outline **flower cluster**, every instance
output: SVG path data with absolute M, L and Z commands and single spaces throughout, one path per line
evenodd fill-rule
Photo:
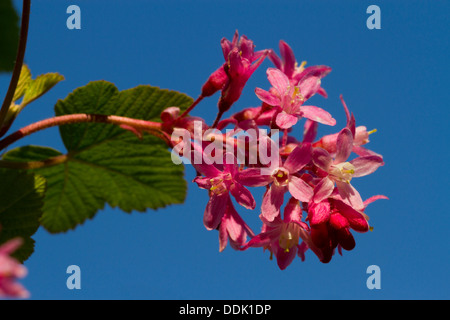
M 356 126 L 355 117 L 349 110 L 344 100 L 340 97 L 347 120 L 347 124 L 336 133 L 317 138 L 318 125 L 336 126 L 336 120 L 324 109 L 307 103 L 316 94 L 328 97 L 321 80 L 331 72 L 331 67 L 321 65 L 306 67 L 305 61 L 299 65 L 290 46 L 284 40 L 279 43 L 280 57 L 271 49 L 255 51 L 253 42 L 236 32 L 232 40 L 222 39 L 221 44 L 225 61 L 207 80 L 203 86 L 201 94 L 189 111 L 201 100 L 220 91 L 217 118 L 210 127 L 202 118 L 189 116 L 187 112 L 180 115 L 178 109 L 173 107 L 164 111 L 161 117 L 166 134 L 171 134 L 174 150 L 192 163 L 199 175 L 193 180 L 199 187 L 208 191 L 209 199 L 203 217 L 204 226 L 209 230 L 218 230 L 220 251 L 224 250 L 228 243 L 236 250 L 246 250 L 253 247 L 261 247 L 270 251 L 271 257 L 275 256 L 280 269 L 285 269 L 297 256 L 305 260 L 305 252 L 309 249 L 324 263 L 329 262 L 336 251 L 351 250 L 356 246 L 352 231 L 366 233 L 370 228 L 365 208 L 372 201 L 386 197 L 381 195 L 375 196 L 363 201 L 359 193 L 352 184 L 352 179 L 368 175 L 384 164 L 382 156 L 366 148 L 370 134 L 364 126 Z M 273 65 L 265 70 L 271 87 L 266 89 L 256 88 L 254 92 L 261 102 L 258 107 L 250 107 L 237 112 L 224 119 L 221 118 L 239 98 L 249 78 L 267 57 Z M 262 226 L 260 233 L 256 234 L 234 208 L 236 204 L 250 210 L 258 210 Z M 261 205 L 257 205 L 250 188 L 265 188 Z M 292 129 L 304 119 L 302 139 L 293 136 Z M 253 130 L 252 139 L 239 137 L 238 133 Z M 262 127 L 282 133 L 278 135 L 264 135 Z M 179 133 L 181 129 L 188 133 L 188 137 Z M 200 142 L 197 135 L 195 128 L 200 131 Z M 226 134 L 219 131 L 228 128 Z M 263 149 L 267 157 L 260 155 Z

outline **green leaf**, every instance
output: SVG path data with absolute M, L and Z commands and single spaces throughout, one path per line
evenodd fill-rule
M 143 212 L 148 208 L 155 209 L 184 202 L 186 191 L 183 166 L 173 164 L 170 153 L 165 143 L 150 135 L 145 135 L 140 139 L 130 132 L 113 125 L 97 123 L 79 123 L 60 126 L 61 135 L 68 152 L 66 156 L 55 150 L 43 147 L 29 146 L 16 149 L 5 154 L 4 159 L 11 161 L 40 161 L 56 157 L 64 161 L 53 166 L 40 168 L 34 171 L 47 179 L 47 190 L 41 223 L 49 232 L 64 232 L 92 217 L 106 204 L 130 212 L 134 210 Z M 183 111 L 192 103 L 192 99 L 184 94 L 148 86 L 141 86 L 119 92 L 113 84 L 105 81 L 97 81 L 76 90 L 65 99 L 57 103 L 55 110 L 57 115 L 73 113 L 91 113 L 132 117 L 145 120 L 158 120 L 160 112 L 170 106 L 179 106 Z
M 0 190 L 0 243 L 3 243 L 13 238 L 18 237 L 23 238 L 23 244 L 13 255 L 20 261 L 24 261 L 31 255 L 34 250 L 34 241 L 31 237 L 37 230 L 40 224 L 39 219 L 42 214 L 42 209 L 46 182 L 43 177 L 19 170 L 0 168 L 0 175 L 1 179 Z
M 64 80 L 64 76 L 57 73 L 48 73 L 37 76 L 36 79 L 31 79 L 27 82 L 27 86 L 21 103 L 21 107 L 24 107 L 33 101 L 37 99 L 47 92 L 60 81 Z
M 0 72 L 9 72 L 13 70 L 17 52 L 19 39 L 19 29 L 18 24 L 19 18 L 14 8 L 11 0 L 1 0 L 0 3 L 0 66 Z
M 20 99 L 24 95 L 27 88 L 31 79 L 31 74 L 30 70 L 27 65 L 23 64 L 18 82 L 13 98 L 13 102 L 14 102 Z

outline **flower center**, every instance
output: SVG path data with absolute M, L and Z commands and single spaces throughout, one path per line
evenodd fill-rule
M 330 172 L 330 173 L 334 179 L 338 181 L 342 181 L 347 183 L 351 183 L 350 182 L 355 171 L 355 167 L 350 163 L 348 162 L 344 162 L 336 165 L 332 165 Z
M 276 168 L 272 174 L 272 175 L 274 183 L 278 186 L 287 186 L 289 182 L 289 171 L 283 168 Z
M 225 174 L 225 175 L 217 177 L 210 179 L 211 186 L 210 191 L 214 192 L 217 195 L 222 195 L 228 192 L 229 187 L 231 183 L 232 178 L 230 173 Z
M 300 236 L 300 226 L 295 223 L 285 223 L 287 224 L 283 224 L 283 229 L 280 235 L 279 240 L 279 246 L 283 249 L 285 253 L 288 253 L 292 247 L 298 245 Z
M 295 85 L 292 95 L 291 104 L 302 104 L 304 102 L 304 98 L 302 94 L 300 92 L 300 88 L 296 86 Z

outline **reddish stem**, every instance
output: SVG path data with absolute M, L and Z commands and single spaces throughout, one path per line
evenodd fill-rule
M 149 133 L 165 139 L 166 137 L 161 134 L 161 123 L 111 115 L 85 114 L 71 114 L 67 115 L 59 116 L 43 120 L 29 125 L 11 134 L 0 141 L 0 150 L 1 150 L 24 137 L 41 130 L 52 127 L 57 126 L 75 123 L 84 123 L 88 122 L 99 123 L 107 123 L 121 126 L 122 125 L 128 126 L 138 130 L 145 131 Z
M 193 110 L 193 108 L 204 98 L 201 94 L 191 105 L 188 109 L 186 109 L 180 117 L 181 118 L 185 117 L 189 112 Z

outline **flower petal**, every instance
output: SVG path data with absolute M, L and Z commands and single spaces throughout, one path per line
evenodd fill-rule
M 229 199 L 229 195 L 227 192 L 226 194 L 220 195 L 212 194 L 207 204 L 204 214 L 203 221 L 206 229 L 211 230 L 216 229 L 220 222 L 227 206 Z
M 283 72 L 278 69 L 274 68 L 268 68 L 267 71 L 267 76 L 269 81 L 274 88 L 278 91 L 279 95 L 279 96 L 283 96 L 286 91 L 290 85 L 289 79 L 288 78 Z
M 237 181 L 246 186 L 253 187 L 258 187 L 268 185 L 273 180 L 272 176 L 268 175 L 264 175 L 260 173 L 263 171 L 259 168 L 249 168 L 241 171 L 237 173 L 236 178 Z
M 192 151 L 192 157 L 193 161 L 191 161 L 192 164 L 195 169 L 202 174 L 207 177 L 215 177 L 221 174 L 221 171 L 213 164 L 208 164 L 204 159 L 208 157 L 203 153 L 203 150 L 201 154 L 199 151 Z M 200 159 L 197 159 L 197 155 L 198 157 Z
M 266 220 L 270 222 L 274 220 L 276 216 L 280 215 L 280 209 L 283 203 L 284 195 L 286 191 L 286 187 L 279 187 L 274 184 L 272 184 L 265 194 L 263 198 L 262 207 L 261 206 L 262 211 L 262 215 Z
M 350 155 L 352 151 L 353 143 L 353 136 L 350 130 L 346 127 L 341 130 L 337 137 L 336 144 L 336 154 L 335 158 L 334 163 L 341 163 L 346 161 Z
M 355 167 L 353 177 L 359 177 L 367 175 L 372 173 L 378 169 L 378 167 L 382 166 L 384 163 L 383 158 L 382 158 L 378 156 L 371 155 L 371 156 L 360 157 L 353 159 L 353 160 L 349 162 Z
M 312 160 L 314 164 L 322 170 L 326 172 L 328 172 L 330 167 L 332 163 L 332 159 L 329 153 L 324 149 L 319 147 L 315 147 L 312 151 Z
M 255 91 L 256 96 L 262 101 L 272 106 L 280 106 L 280 98 L 276 96 L 270 92 L 262 89 L 260 88 L 256 88 Z
M 248 209 L 253 209 L 256 207 L 256 203 L 250 191 L 243 186 L 239 183 L 235 181 L 234 181 L 233 185 L 230 188 L 230 192 L 234 197 L 239 204 Z
M 291 197 L 286 205 L 284 209 L 283 221 L 286 223 L 293 222 L 300 224 L 302 223 L 301 218 L 302 220 L 302 209 L 298 200 L 293 197 Z
M 383 158 L 380 154 L 377 154 L 377 153 L 373 151 L 363 147 L 360 145 L 353 145 L 352 151 L 359 156 L 369 156 L 374 155 Z
M 279 246 L 277 242 L 274 247 L 275 251 L 275 255 L 277 260 L 278 267 L 282 270 L 286 269 L 292 262 L 297 254 L 297 246 L 293 246 L 292 248 L 287 251 L 280 247 Z
M 361 197 L 358 191 L 349 183 L 338 181 L 336 181 L 336 185 L 340 196 L 341 196 L 343 200 L 355 209 L 358 210 L 364 210 L 364 205 Z
M 356 245 L 355 240 L 349 229 L 350 228 L 343 228 L 337 230 L 336 235 L 338 243 L 340 244 L 342 248 L 348 251 L 354 249 L 355 245 Z
M 334 126 L 336 124 L 336 120 L 331 116 L 331 114 L 321 108 L 315 106 L 309 105 L 304 105 L 300 107 L 300 109 L 303 117 L 323 124 L 328 125 Z
M 363 214 L 342 201 L 338 200 L 332 200 L 333 206 L 337 209 L 342 216 L 346 218 L 351 228 L 358 232 L 366 232 L 370 229 L 367 221 Z
M 283 71 L 289 79 L 292 75 L 295 70 L 295 67 L 296 61 L 294 53 L 290 46 L 284 41 L 280 39 L 279 44 L 280 54 L 283 60 Z
M 303 142 L 306 143 L 312 143 L 316 137 L 318 128 L 318 123 L 309 119 L 306 119 L 304 126 L 303 135 Z
M 304 143 L 294 148 L 287 158 L 283 166 L 292 174 L 297 172 L 310 162 L 311 158 L 312 148 L 309 143 Z
M 222 251 L 224 250 L 229 238 L 230 240 L 230 244 L 233 249 L 239 249 L 243 247 L 247 239 L 247 235 L 253 236 L 254 234 L 239 215 L 235 209 L 231 201 L 229 201 L 226 211 L 222 219 L 219 229 L 219 239 L 220 245 L 219 250 Z
M 373 202 L 380 199 L 384 199 L 389 200 L 389 198 L 383 195 L 377 195 L 373 196 L 367 199 L 363 202 L 365 207 L 366 207 Z
M 294 115 L 289 114 L 283 111 L 279 113 L 276 118 L 276 125 L 282 129 L 288 129 L 295 125 L 297 123 L 298 119 L 298 117 Z
M 290 181 L 288 185 L 289 191 L 294 198 L 303 202 L 309 202 L 314 194 L 313 189 L 313 188 L 302 179 L 295 176 L 290 176 Z
M 274 64 L 276 68 L 281 69 L 282 69 L 282 62 L 279 56 L 271 49 L 270 48 L 268 55 L 269 60 Z

